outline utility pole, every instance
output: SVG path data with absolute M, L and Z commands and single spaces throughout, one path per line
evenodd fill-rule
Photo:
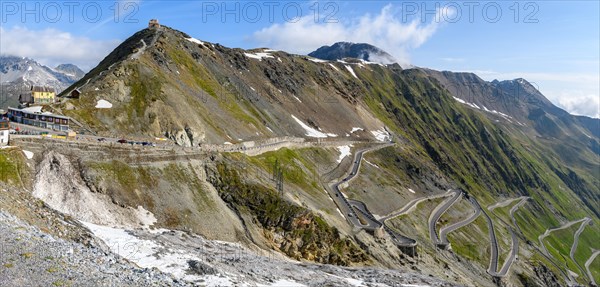
M 277 185 L 277 189 L 280 196 L 281 197 L 283 197 L 283 173 L 282 169 L 279 169 L 278 176 Z
M 275 182 L 277 181 L 277 177 L 279 168 L 278 160 L 277 158 L 273 164 L 272 173 L 272 181 Z
M 272 179 L 275 184 L 276 188 L 278 192 L 281 197 L 283 196 L 283 180 L 284 182 L 283 173 L 283 169 L 279 164 L 279 162 L 277 158 L 273 165 L 273 170 Z

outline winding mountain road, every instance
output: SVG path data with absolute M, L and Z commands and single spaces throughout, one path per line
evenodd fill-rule
M 353 206 L 341 191 L 339 187 L 347 185 L 357 176 L 362 162 L 362 157 L 365 152 L 371 151 L 389 146 L 391 144 L 386 144 L 378 147 L 360 150 L 356 152 L 353 158 L 353 162 L 349 173 L 346 174 L 341 181 L 329 183 L 327 190 L 330 195 L 346 219 L 355 226 L 361 228 L 373 230 L 381 227 L 382 223 L 378 221 L 372 216 L 363 203 L 357 201 L 353 201 L 354 205 Z M 362 218 L 366 223 L 362 223 L 356 211 L 357 210 L 363 215 Z
M 552 232 L 568 228 L 575 224 L 588 220 L 588 216 L 579 220 L 573 221 L 568 222 L 560 226 L 555 228 L 547 229 L 544 234 L 540 235 L 538 238 L 538 240 L 540 244 L 540 252 L 544 254 L 547 258 L 552 258 L 552 256 L 547 249 L 544 243 L 544 239 L 549 236 Z M 566 277 L 567 282 L 571 282 L 569 284 L 573 285 L 576 281 L 574 277 L 571 274 L 570 270 L 566 270 L 569 271 L 564 273 Z
M 462 196 L 462 192 L 449 190 L 445 193 L 413 199 L 399 210 L 378 219 L 374 217 L 365 204 L 359 201 L 349 200 L 344 196 L 340 189 L 348 185 L 359 173 L 364 153 L 393 145 L 378 143 L 378 146 L 357 151 L 354 156 L 351 168 L 341 181 L 327 184 L 326 190 L 347 220 L 356 227 L 368 230 L 383 228 L 399 246 L 416 246 L 416 241 L 397 232 L 384 223 L 388 220 L 409 213 L 416 209 L 418 204 L 426 200 L 453 196 L 436 207 L 430 216 L 429 221 L 430 236 L 434 243 L 449 244 L 446 235 L 473 222 L 483 213 L 488 224 L 491 247 L 490 264 L 488 270 L 489 274 L 496 277 L 503 277 L 507 274 L 518 255 L 518 238 L 514 229 L 510 228 L 512 242 L 511 253 L 499 272 L 495 272 L 498 268 L 498 246 L 494 228 L 494 224 L 488 214 L 481 207 L 475 198 L 469 198 L 475 209 L 475 213 L 464 220 L 439 229 L 439 238 L 436 232 L 436 224 L 444 213 Z M 252 155 L 260 154 L 269 151 L 276 150 L 282 147 L 294 148 L 306 147 L 312 143 L 293 138 L 287 139 L 274 139 L 247 149 L 243 146 L 205 145 L 199 148 L 185 148 L 167 144 L 148 149 L 172 149 L 187 153 L 194 152 L 208 152 L 206 151 L 253 153 Z M 566 228 L 580 222 L 584 222 L 575 234 L 570 256 L 580 269 L 584 269 L 573 259 L 579 240 L 579 236 L 583 231 L 590 219 L 586 217 L 580 220 L 569 222 L 557 228 L 549 229 L 542 235 L 538 237 L 542 254 L 558 267 L 552 260 L 543 242 L 544 238 L 554 231 Z M 520 230 L 514 216 L 519 207 L 525 204 L 529 198 L 523 197 L 502 201 L 486 208 L 491 212 L 496 208 L 507 206 L 516 200 L 522 200 L 511 208 L 510 215 L 516 229 Z M 41 139 L 41 142 L 55 141 L 68 143 L 77 142 L 102 146 L 110 146 L 115 142 L 103 143 L 98 141 L 99 137 L 87 136 L 82 136 L 80 141 L 67 140 Z M 590 282 L 594 280 L 589 269 L 590 264 L 600 254 L 600 250 L 596 250 L 585 264 Z M 324 146 L 331 146 L 347 144 L 347 141 L 331 142 L 324 143 Z M 27 140 L 32 137 L 23 137 Z M 129 145 L 118 145 L 124 147 Z
M 447 197 L 452 195 L 452 192 L 453 191 L 449 190 L 445 193 L 430 196 L 422 197 L 414 199 L 409 202 L 404 206 L 398 210 L 379 219 L 380 220 L 384 222 L 388 220 L 402 215 L 407 214 L 413 211 L 419 203 L 420 203 L 427 200 L 440 198 Z
M 488 214 L 481 207 L 477 200 L 474 199 L 474 202 L 483 213 L 487 223 L 488 227 L 488 232 L 490 239 L 490 263 L 487 271 L 491 276 L 498 276 L 496 271 L 498 266 L 498 254 L 499 252 L 497 240 L 495 233 L 494 226 L 493 222 Z
M 508 199 L 494 204 L 487 207 L 488 211 L 492 211 L 497 208 L 505 207 L 509 205 L 513 202 L 518 200 L 522 200 L 521 201 L 525 198 L 529 198 L 525 196 L 520 196 L 522 197 Z
M 585 217 L 580 226 L 574 235 L 574 240 L 570 250 L 570 257 L 572 261 L 576 264 L 578 268 L 581 272 L 581 274 L 587 274 L 579 263 L 575 260 L 574 256 L 578 245 L 580 235 L 584 230 L 586 226 L 588 226 L 591 221 L 591 218 Z M 594 279 L 593 278 L 589 278 L 589 275 L 588 278 L 590 281 Z
M 585 262 L 585 266 L 587 273 L 588 278 L 589 276 L 590 281 L 593 286 L 597 286 L 592 273 L 591 274 L 590 268 L 589 268 L 591 264 L 595 259 L 599 254 L 600 256 L 600 250 L 594 250 L 592 254 L 589 259 Z
M 560 226 L 555 228 L 547 229 L 544 234 L 540 235 L 538 238 L 539 243 L 542 250 L 546 255 L 551 256 L 548 251 L 543 241 L 548 236 L 553 232 L 556 231 L 568 228 L 573 225 L 579 223 L 588 219 L 588 217 L 586 217 L 579 220 L 573 221 L 568 222 Z
M 363 149 L 356 152 L 353 158 L 353 163 L 349 173 L 346 174 L 341 181 L 329 183 L 327 190 L 330 195 L 342 213 L 350 223 L 357 227 L 364 229 L 373 231 L 383 227 L 384 230 L 389 233 L 392 238 L 398 245 L 412 247 L 416 246 L 416 241 L 397 232 L 390 228 L 380 221 L 375 218 L 364 203 L 354 200 L 348 200 L 341 191 L 340 188 L 347 185 L 358 175 L 361 165 L 364 153 L 372 151 L 393 145 L 394 144 L 385 144 L 373 148 Z
M 572 279 L 568 273 L 560 266 L 555 261 L 552 257 L 543 252 L 541 248 L 534 245 L 532 245 L 533 248 L 540 253 L 540 255 L 544 257 L 561 272 L 565 280 L 565 282 L 569 282 L 569 284 L 572 284 Z M 525 238 L 522 231 L 520 227 L 517 223 L 516 219 L 514 216 L 515 212 L 531 198 L 529 197 L 520 197 L 522 198 L 520 202 L 511 208 L 510 213 L 511 219 L 515 228 L 518 230 L 521 238 Z
M 434 244 L 439 245 L 441 244 L 440 238 L 436 230 L 437 223 L 443 214 L 464 195 L 462 191 L 454 190 L 454 195 L 450 198 L 441 203 L 434 209 L 430 215 L 428 223 L 429 227 L 430 238 Z
M 505 261 L 500 271 L 496 272 L 497 269 L 491 269 L 491 272 L 487 271 L 493 276 L 498 277 L 503 277 L 507 275 L 510 268 L 518 257 L 519 246 L 519 242 L 517 234 L 513 228 L 521 229 L 518 226 L 514 217 L 514 213 L 523 205 L 526 203 L 529 197 L 525 196 L 521 196 L 521 197 L 510 199 L 491 205 L 486 208 L 492 213 L 494 209 L 509 206 L 513 202 L 519 200 L 519 202 L 512 207 L 509 212 L 514 228 L 509 226 L 508 228 L 511 235 L 511 249 L 508 257 Z M 498 247 L 496 244 L 496 263 L 495 264 L 497 268 L 498 254 Z
M 472 198 L 469 198 L 469 202 L 475 207 L 475 211 L 474 214 L 462 221 L 457 222 L 448 226 L 445 226 L 440 229 L 440 244 L 446 245 L 450 244 L 447 237 L 448 234 L 469 224 L 470 224 L 478 218 L 481 214 L 481 209 L 474 203 Z
M 509 212 L 511 219 L 512 222 L 514 226 L 519 232 L 521 234 L 523 234 L 518 224 L 514 215 L 517 210 L 526 203 L 530 198 L 531 197 L 523 196 L 521 197 L 520 198 L 520 202 L 516 204 L 511 208 Z
M 518 238 L 516 234 L 513 229 L 514 228 L 509 227 L 509 231 L 511 235 L 511 249 L 509 257 L 506 259 L 500 271 L 494 274 L 493 275 L 497 277 L 502 277 L 506 276 L 510 268 L 516 259 L 518 255 L 519 245 Z

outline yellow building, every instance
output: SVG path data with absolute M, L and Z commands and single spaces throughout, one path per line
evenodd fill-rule
M 55 93 L 54 89 L 47 87 L 32 86 L 31 91 L 34 103 L 35 104 L 50 104 L 54 103 L 55 97 Z

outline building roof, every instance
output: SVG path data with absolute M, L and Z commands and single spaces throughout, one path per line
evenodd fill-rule
M 20 103 L 33 103 L 34 100 L 31 92 L 27 93 L 21 94 L 20 93 L 19 98 Z
M 32 106 L 34 107 L 29 107 L 21 109 L 22 112 L 31 113 L 41 113 L 42 111 L 42 107 L 40 106 Z
M 53 88 L 44 86 L 32 86 L 31 89 L 32 92 L 48 92 L 53 93 L 55 92 Z
M 62 119 L 69 119 L 70 121 L 70 118 L 65 116 L 55 114 L 48 112 L 42 112 L 42 107 L 40 106 L 36 106 L 32 107 L 29 107 L 21 109 L 14 108 L 10 107 L 8 108 L 9 110 L 18 111 L 28 114 L 38 114 L 46 116 L 51 117 Z

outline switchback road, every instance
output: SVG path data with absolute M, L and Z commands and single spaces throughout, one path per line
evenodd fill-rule
M 522 197 L 516 198 L 508 199 L 494 204 L 487 207 L 488 211 L 492 211 L 497 208 L 505 207 L 509 205 L 513 202 L 518 200 L 522 200 L 529 197 L 524 196 L 520 196 Z
M 488 214 L 481 207 L 477 200 L 474 199 L 473 201 L 478 208 L 483 213 L 487 223 L 488 227 L 488 232 L 490 239 L 490 263 L 487 271 L 491 276 L 496 276 L 497 272 L 498 262 L 498 245 L 493 222 Z
M 589 259 L 585 262 L 585 267 L 587 272 L 587 276 L 590 278 L 590 282 L 591 282 L 593 286 L 597 286 L 592 273 L 589 268 L 591 264 L 595 259 L 599 254 L 600 256 L 600 250 L 594 250 L 592 254 Z
M 509 231 L 511 235 L 511 249 L 509 257 L 506 259 L 500 271 L 494 274 L 493 275 L 497 277 L 502 277 L 506 276 L 510 268 L 518 256 L 519 244 L 517 236 L 513 229 L 514 228 L 509 227 Z
M 379 219 L 383 222 L 387 221 L 388 220 L 411 212 L 415 209 L 418 204 L 422 202 L 427 200 L 441 198 L 450 196 L 454 193 L 450 190 L 449 190 L 445 193 L 429 196 L 417 198 L 412 200 L 399 210 L 385 216 Z
M 512 222 L 514 226 L 519 232 L 521 234 L 523 234 L 514 216 L 515 212 L 530 199 L 530 197 L 522 196 L 524 197 L 520 197 L 520 202 L 515 205 L 511 208 L 509 212 Z
M 416 242 L 415 240 L 402 235 L 390 228 L 380 221 L 375 218 L 364 203 L 354 200 L 348 200 L 340 190 L 341 187 L 349 185 L 352 180 L 358 175 L 361 165 L 364 153 L 393 145 L 391 144 L 386 144 L 373 148 L 365 149 L 357 151 L 354 156 L 352 165 L 349 174 L 346 174 L 341 181 L 335 182 L 328 184 L 327 190 L 330 195 L 342 213 L 350 223 L 357 227 L 369 230 L 375 230 L 383 227 L 397 244 L 401 246 L 416 246 Z
M 382 227 L 382 223 L 376 220 L 366 208 L 364 204 L 353 201 L 354 207 L 353 206 L 340 190 L 341 186 L 349 184 L 358 174 L 361 164 L 363 154 L 366 152 L 390 146 L 390 143 L 372 148 L 360 150 L 355 153 L 350 171 L 350 172 L 345 175 L 341 181 L 329 183 L 327 190 L 330 195 L 342 213 L 350 223 L 357 227 L 372 230 Z M 357 210 L 361 213 L 361 217 L 359 217 L 356 211 Z M 362 217 L 364 222 L 360 222 Z
M 430 215 L 428 223 L 429 227 L 430 238 L 434 244 L 438 245 L 441 243 L 440 238 L 437 233 L 436 228 L 437 223 L 443 214 L 455 203 L 462 197 L 463 193 L 462 191 L 454 190 L 454 195 L 450 198 L 441 203 L 434 209 Z
M 568 222 L 560 226 L 555 228 L 547 229 L 544 234 L 540 235 L 538 238 L 539 243 L 542 250 L 546 255 L 550 256 L 549 252 L 548 251 L 545 246 L 544 242 L 543 242 L 546 237 L 550 235 L 550 233 L 556 231 L 568 228 L 573 225 L 589 219 L 590 218 L 586 217 L 579 220 Z
M 516 259 L 518 258 L 519 244 L 517 233 L 515 232 L 514 228 L 509 226 L 508 228 L 511 235 L 511 249 L 508 256 L 505 261 L 500 271 L 492 270 L 491 275 L 498 277 L 505 277 Z M 488 207 L 488 209 L 491 213 L 495 208 L 505 207 L 509 205 L 513 202 L 519 200 L 519 202 L 512 207 L 509 212 L 509 216 L 510 216 L 515 228 L 519 228 L 514 217 L 514 213 L 518 210 L 518 208 L 525 204 L 530 197 L 522 196 L 518 198 L 510 199 L 495 204 Z M 495 265 L 497 266 L 497 257 Z
M 450 233 L 471 223 L 477 219 L 481 214 L 481 209 L 474 203 L 472 198 L 469 198 L 469 202 L 475 207 L 475 211 L 474 214 L 462 221 L 457 222 L 451 225 L 443 227 L 440 230 L 440 243 L 444 245 L 448 245 L 449 243 L 447 236 Z
M 572 246 L 571 245 L 570 256 L 571 260 L 575 263 L 580 270 L 582 275 L 583 274 L 587 274 L 577 261 L 576 261 L 574 257 L 578 244 L 580 235 L 584 230 L 586 226 L 588 226 L 591 221 L 591 219 L 586 217 L 584 221 L 583 221 L 578 229 L 574 235 L 574 240 Z M 587 278 L 591 280 L 590 281 L 594 279 L 592 278 Z

